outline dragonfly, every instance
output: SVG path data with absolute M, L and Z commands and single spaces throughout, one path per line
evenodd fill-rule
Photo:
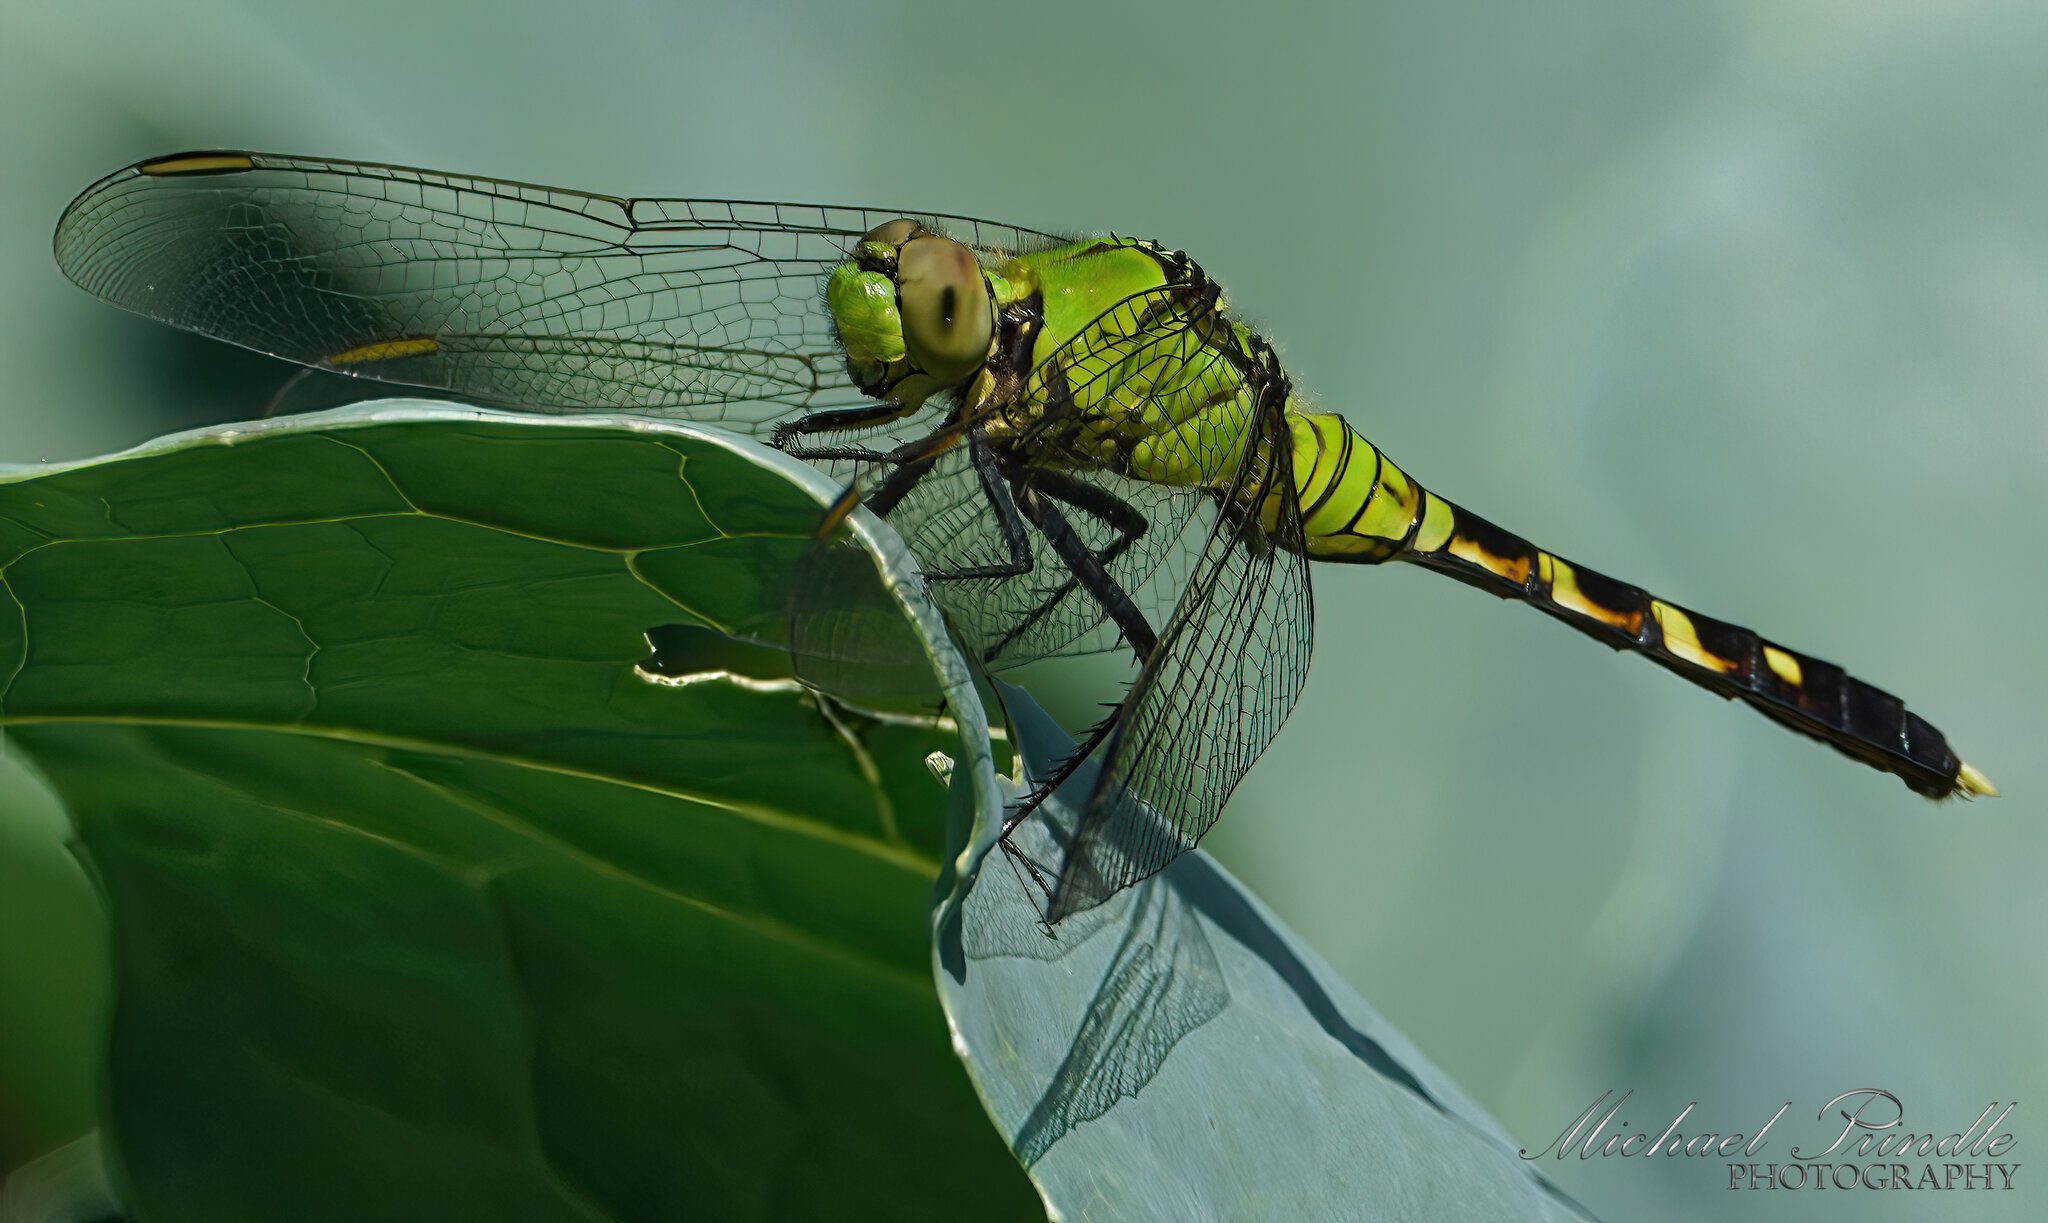
M 1065 764 L 1010 812 L 1003 842 L 1083 759 L 1097 762 L 1087 799 L 1056 845 L 1025 860 L 1048 924 L 1093 907 L 1160 870 L 1199 841 L 1292 710 L 1309 669 L 1314 617 L 1309 565 L 1408 562 L 1536 608 L 1616 650 L 1633 652 L 1938 799 L 1996 794 L 1995 786 L 1903 701 L 1835 665 L 1568 561 L 1424 488 L 1340 415 L 1307 407 L 1268 341 L 1233 314 L 1220 287 L 1187 253 L 1143 238 L 1065 236 L 933 212 L 735 200 L 629 198 L 364 162 L 217 150 L 141 161 L 90 186 L 64 212 L 54 238 L 59 267 L 89 293 L 152 318 L 306 366 L 534 413 L 638 412 L 714 423 L 849 476 L 820 525 L 821 538 L 860 506 L 901 532 L 955 633 L 990 671 L 1062 654 L 1127 648 L 1137 676 Z

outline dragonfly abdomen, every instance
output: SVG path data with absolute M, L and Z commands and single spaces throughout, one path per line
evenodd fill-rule
M 1313 559 L 1375 564 L 1396 556 L 1417 531 L 1425 493 L 1410 477 L 1339 416 L 1289 410 L 1288 417 L 1294 444 L 1292 467 L 1306 553 Z
M 1753 631 L 1684 609 L 1635 586 L 1575 565 L 1422 488 L 1339 417 L 1294 414 L 1294 463 L 1307 553 L 1313 559 L 1367 563 L 1396 559 L 1418 563 L 1500 596 L 1527 602 L 1615 649 L 1637 652 L 1727 699 L 1741 699 L 1767 716 L 1879 769 L 1896 774 L 1914 791 L 1934 798 L 1996 794 L 1987 777 L 1957 757 L 1941 732 L 1895 697 L 1834 665 L 1766 640 Z

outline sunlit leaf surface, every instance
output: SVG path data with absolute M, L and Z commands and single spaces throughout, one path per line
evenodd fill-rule
M 929 909 L 944 850 L 944 794 L 922 765 L 932 749 L 963 755 L 959 734 L 833 717 L 787 682 L 653 684 L 635 669 L 661 625 L 736 628 L 783 612 L 786 576 L 830 488 L 806 470 L 758 448 L 671 423 L 507 419 L 455 408 L 381 404 L 291 421 L 185 435 L 102 461 L 8 472 L 0 486 L 0 661 L 7 742 L 54 783 L 111 910 L 118 980 L 102 1133 L 116 1187 L 141 1220 L 1031 1218 L 1038 1206 L 952 1055 L 930 976 Z

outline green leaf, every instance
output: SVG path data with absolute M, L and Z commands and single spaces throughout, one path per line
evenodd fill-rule
M 385 404 L 180 436 L 104 460 L 0 475 L 0 723 L 61 795 L 110 911 L 117 977 L 101 1127 L 111 1176 L 140 1220 L 1031 1217 L 1039 1208 L 954 1058 L 930 974 L 929 911 L 945 854 L 945 795 L 922 764 L 930 751 L 986 762 L 988 738 L 935 618 L 909 610 L 932 649 L 934 684 L 968 711 L 947 731 L 835 717 L 789 682 L 657 684 L 635 669 L 660 625 L 739 630 L 783 614 L 787 575 L 832 488 L 806 467 L 710 431 L 655 421 L 513 417 L 445 406 Z M 887 536 L 863 535 L 898 584 L 907 562 Z
M 1464 1222 L 1587 1219 L 1583 1209 L 1535 1174 L 1497 1124 L 1350 989 L 1254 897 L 1198 849 L 1185 854 L 1159 875 L 1045 932 L 1033 894 L 996 846 L 1003 805 L 986 805 L 966 869 L 936 917 L 939 981 L 961 1050 L 989 1109 L 1051 1206 L 1067 1219 L 1324 1218 L 1456 1219 Z M 1075 744 L 1020 688 L 998 685 L 1028 777 L 1048 776 Z M 1048 826 L 1069 829 L 1097 769 L 1090 761 L 1016 831 L 1024 853 L 1042 862 L 1057 859 Z
M 773 639 L 830 484 L 772 451 L 689 426 L 643 420 L 510 416 L 445 406 L 383 404 L 179 437 L 97 462 L 0 474 L 0 724 L 61 795 L 110 911 L 117 979 L 99 1152 L 125 1207 L 139 1220 L 327 1219 L 1018 1218 L 1040 1214 L 1031 1186 L 1064 1218 L 1333 1217 L 1582 1218 L 1515 1156 L 1497 1126 L 1202 853 L 1045 935 L 1029 890 L 993 846 L 1018 782 L 998 781 L 982 708 L 895 535 L 861 515 L 854 525 L 877 564 L 857 611 L 903 630 L 951 721 L 868 717 L 805 693 Z M 1029 778 L 1073 746 L 1019 689 L 1000 687 Z M 1086 766 L 1018 835 L 1038 857 L 1093 775 Z M 49 1161 L 23 1192 L 96 1194 L 98 1164 Z M 950 792 L 926 768 L 934 751 L 951 761 Z

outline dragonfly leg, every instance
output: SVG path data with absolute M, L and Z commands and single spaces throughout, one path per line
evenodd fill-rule
M 1032 483 L 1043 493 L 1104 523 L 1114 532 L 1114 538 L 1093 557 L 1105 568 L 1145 535 L 1150 524 L 1141 511 L 1114 493 L 1061 472 L 1037 468 L 1031 474 Z M 1081 583 L 1077 573 L 1027 614 L 997 642 L 984 651 L 984 661 L 991 661 L 1047 615 Z
M 1105 566 L 1144 535 L 1147 524 L 1140 511 L 1114 494 L 1058 472 L 1031 471 L 1030 482 L 1019 484 L 1025 512 L 1053 546 L 1074 576 L 1050 599 L 1039 607 L 1003 644 L 1049 610 L 1077 584 L 1115 621 L 1141 663 L 1148 663 L 1157 649 L 1157 635 L 1133 600 Z M 1012 806 L 1005 819 L 1004 835 L 1019 824 L 1106 740 L 1124 712 L 1119 700 L 1047 777 L 1034 785 L 1032 791 Z M 1058 500 L 1100 519 L 1119 535 L 1099 552 L 1091 551 L 1051 501 Z
M 1046 778 L 1035 782 L 1030 792 L 1012 804 L 1006 814 L 1000 836 L 1005 837 L 1066 781 L 1079 766 L 1099 748 L 1116 726 L 1123 712 L 1123 701 L 1110 706 L 1109 713 L 1092 727 Z
M 1094 556 L 1104 565 L 1111 563 L 1146 534 L 1150 524 L 1141 511 L 1114 493 L 1062 472 L 1042 469 L 1033 473 L 1034 484 L 1044 493 L 1105 523 L 1115 532 L 1115 538 Z
M 968 437 L 969 452 L 980 481 L 982 492 L 995 515 L 1008 556 L 1007 562 L 964 567 L 928 574 L 929 581 L 1017 577 L 1030 572 L 1034 566 L 1028 536 L 1008 484 L 998 469 L 984 436 L 977 430 Z
M 795 447 L 783 448 L 783 452 L 791 457 L 807 462 L 834 461 L 842 460 L 869 463 L 883 462 L 888 457 L 883 452 L 861 447 Z
M 1050 493 L 1031 483 L 1019 484 L 1021 506 L 1071 572 L 1076 583 L 1091 596 L 1117 626 L 1142 663 L 1150 658 L 1157 646 L 1157 635 L 1129 594 L 1109 572 L 1102 558 L 1093 552 L 1054 505 Z
M 864 505 L 878 517 L 886 516 L 929 472 L 946 450 L 957 443 L 963 432 L 959 426 L 949 426 L 926 437 L 903 445 L 885 454 L 869 451 L 859 453 L 876 463 L 894 463 L 895 467 L 871 493 L 862 494 L 858 478 L 851 482 L 822 517 L 817 534 L 821 539 L 835 529 L 857 506 Z M 808 454 L 794 449 L 791 457 L 806 458 Z M 839 452 L 838 457 L 856 457 L 854 451 Z
M 901 419 L 916 409 L 907 409 L 900 404 L 878 402 L 813 411 L 779 425 L 772 434 L 770 444 L 776 448 L 787 451 L 791 442 L 798 437 L 820 433 L 839 432 L 885 424 Z

